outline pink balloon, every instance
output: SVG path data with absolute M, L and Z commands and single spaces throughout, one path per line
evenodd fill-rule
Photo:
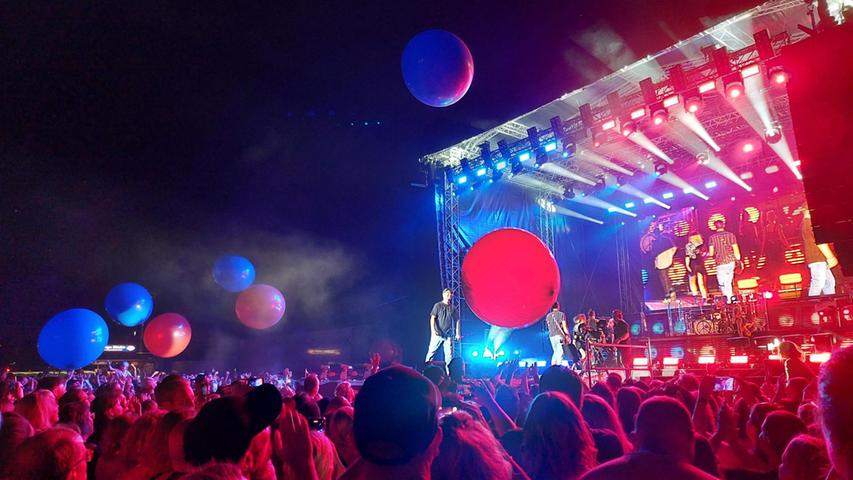
M 143 338 L 146 348 L 153 354 L 158 357 L 167 358 L 175 357 L 184 351 L 190 343 L 192 332 L 190 325 L 186 318 L 176 313 L 164 313 L 154 318 L 148 322 L 145 328 Z
M 286 305 L 284 296 L 279 290 L 269 285 L 257 284 L 246 289 L 238 296 L 235 309 L 238 320 L 249 328 L 258 329 L 265 329 L 277 324 L 285 313 Z
M 462 267 L 462 286 L 466 302 L 474 313 L 485 322 L 498 327 L 521 328 L 531 325 L 546 315 L 556 301 L 561 283 L 560 274 L 556 261 L 549 249 L 537 236 L 524 230 L 513 228 L 502 228 L 494 231 L 482 237 L 474 244 L 465 257 Z

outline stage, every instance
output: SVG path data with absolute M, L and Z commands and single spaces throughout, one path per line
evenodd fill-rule
M 842 257 L 828 244 L 816 242 L 803 176 L 788 84 L 797 82 L 792 59 L 784 53 L 809 37 L 802 25 L 811 7 L 797 0 L 770 1 L 492 129 L 422 158 L 434 178 L 439 262 L 442 286 L 453 290 L 455 307 L 467 336 L 462 355 L 470 363 L 500 362 L 511 358 L 542 364 L 552 351 L 542 322 L 516 330 L 489 326 L 469 309 L 461 277 L 465 255 L 482 236 L 502 228 L 521 228 L 534 234 L 549 248 L 559 268 L 561 285 L 557 299 L 569 319 L 593 309 L 606 319 L 618 308 L 631 326 L 632 341 L 648 346 L 646 370 L 665 367 L 758 369 L 773 361 L 772 343 L 791 338 L 819 363 L 826 353 L 848 344 L 853 328 Z

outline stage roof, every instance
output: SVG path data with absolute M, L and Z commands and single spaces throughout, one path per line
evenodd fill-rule
M 668 157 L 671 171 L 683 175 L 686 180 L 704 179 L 721 172 L 693 168 L 681 170 L 684 166 L 695 165 L 695 159 L 705 151 L 716 161 L 716 156 L 735 172 L 747 165 L 777 163 L 790 178 L 798 177 L 795 147 L 785 88 L 770 84 L 766 76 L 767 61 L 762 64 L 762 72 L 755 80 L 744 78 L 747 95 L 735 101 L 728 99 L 722 91 L 720 74 L 716 73 L 710 50 L 725 47 L 729 52 L 734 71 L 760 61 L 753 35 L 762 30 L 768 30 L 776 56 L 781 47 L 807 36 L 797 25 L 811 26 L 806 3 L 801 0 L 774 0 L 730 18 L 703 32 L 625 67 L 591 84 L 567 94 L 532 111 L 437 152 L 424 156 L 420 161 L 437 168 L 449 167 L 459 170 L 461 159 L 468 158 L 475 167 L 481 161 L 479 145 L 489 141 L 494 158 L 502 158 L 494 145 L 502 140 L 512 145 L 528 137 L 528 128 L 537 127 L 541 133 L 550 129 L 550 119 L 559 116 L 578 151 L 569 158 L 561 155 L 549 156 L 548 162 L 560 168 L 537 169 L 531 162 L 521 174 L 513 176 L 510 181 L 556 193 L 568 186 L 582 190 L 590 187 L 589 182 L 576 180 L 572 174 L 597 183 L 604 177 L 653 171 L 661 158 Z M 683 103 L 669 109 L 671 120 L 661 127 L 654 127 L 649 120 L 649 104 L 644 102 L 639 85 L 641 80 L 649 78 L 659 86 L 657 95 L 665 97 L 670 68 L 679 64 L 686 73 L 689 86 L 694 86 L 707 75 L 717 79 L 715 90 L 702 94 L 704 106 L 695 116 L 713 139 L 711 143 L 702 140 L 682 107 Z M 598 147 L 593 146 L 589 123 L 582 123 L 578 113 L 580 105 L 590 104 L 595 115 L 596 129 L 607 119 L 617 117 L 608 106 L 607 96 L 613 92 L 618 92 L 626 112 L 642 105 L 647 107 L 645 118 L 637 121 L 640 136 L 652 143 L 622 136 L 618 127 L 608 133 L 608 140 Z M 744 159 L 728 153 L 746 139 L 756 139 L 758 152 Z M 764 134 L 770 124 L 781 128 L 784 145 L 764 143 Z M 664 156 L 651 154 L 656 146 Z M 513 148 L 513 155 L 526 147 Z M 755 103 L 753 95 L 765 98 Z M 709 146 L 716 141 L 719 150 Z

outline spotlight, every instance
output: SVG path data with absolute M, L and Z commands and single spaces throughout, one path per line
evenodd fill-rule
M 744 86 L 740 72 L 736 72 L 725 76 L 723 78 L 724 89 L 727 96 L 732 99 L 735 99 L 743 95 L 744 91 Z
M 768 144 L 774 144 L 780 141 L 782 137 L 780 128 L 774 126 L 769 128 L 765 132 L 765 139 Z
M 593 134 L 593 144 L 595 148 L 599 147 L 605 142 L 607 138 L 607 134 L 604 132 L 596 132 L 594 133 Z
M 665 174 L 668 170 L 668 166 L 666 164 L 662 163 L 656 163 L 655 166 L 655 171 L 656 175 L 661 175 Z
M 787 83 L 789 77 L 787 73 L 782 65 L 777 64 L 768 67 L 768 76 L 772 84 L 777 85 L 783 85 Z
M 694 114 L 698 112 L 703 106 L 703 101 L 701 95 L 695 90 L 685 94 L 685 104 L 684 102 L 685 110 Z
M 570 187 L 565 191 L 564 196 L 565 198 L 570 199 L 575 198 L 575 194 L 572 187 Z
M 626 120 L 622 124 L 621 132 L 623 136 L 627 137 L 636 132 L 636 123 L 631 120 Z
M 574 155 L 576 151 L 576 144 L 572 142 L 566 138 L 562 140 L 563 147 L 562 158 L 568 158 Z
M 755 147 L 751 142 L 747 142 L 743 144 L 741 149 L 743 153 L 750 153 L 754 151 Z
M 707 165 L 709 162 L 709 158 L 708 154 L 703 152 L 696 155 L 696 159 L 698 164 L 701 165 Z
M 674 197 L 674 193 L 670 192 L 665 192 L 662 194 L 662 198 L 665 199 L 670 199 Z
M 668 111 L 666 108 L 659 104 L 653 108 L 651 118 L 654 125 L 658 126 L 668 121 L 669 118 Z

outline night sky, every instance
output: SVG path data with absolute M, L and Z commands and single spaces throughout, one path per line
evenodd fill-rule
M 420 358 L 428 336 L 427 313 L 439 294 L 433 191 L 409 185 L 422 180 L 417 159 L 534 108 L 647 54 L 660 50 L 758 2 L 706 0 L 610 1 L 589 2 L 252 2 L 227 6 L 205 3 L 5 4 L 0 32 L 0 185 L 2 192 L 0 222 L 0 361 L 38 365 L 34 340 L 46 320 L 65 308 L 86 307 L 103 313 L 103 297 L 112 285 L 125 281 L 142 282 L 155 296 L 155 314 L 174 310 L 187 316 L 195 329 L 189 357 L 231 359 L 256 345 L 287 344 L 288 333 L 370 323 L 386 325 L 391 338 L 402 344 L 409 363 Z M 474 81 L 465 99 L 440 110 L 420 104 L 405 90 L 399 61 L 407 39 L 428 28 L 444 28 L 467 42 L 475 61 Z M 259 281 L 280 287 L 288 300 L 286 321 L 268 333 L 249 332 L 233 318 L 234 296 L 217 288 L 210 278 L 211 263 L 223 253 L 244 254 L 255 262 Z M 114 339 L 128 333 L 112 326 Z M 237 351 L 227 343 L 240 338 Z

